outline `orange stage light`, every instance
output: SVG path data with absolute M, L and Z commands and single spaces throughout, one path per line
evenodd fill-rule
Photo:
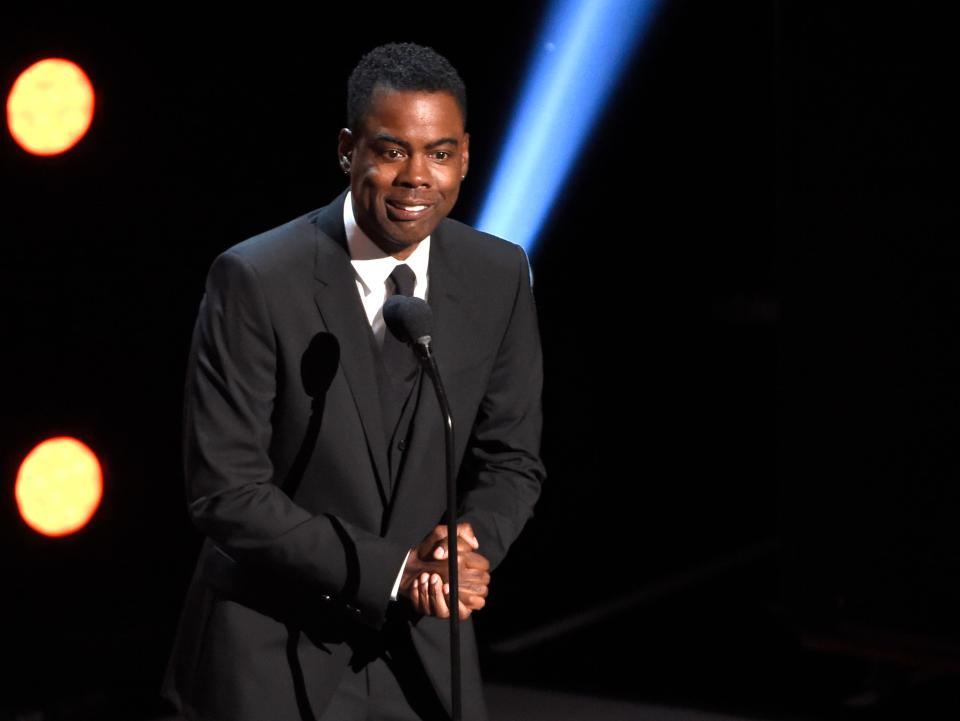
M 80 67 L 67 59 L 52 58 L 39 61 L 22 72 L 14 83 L 7 100 L 7 120 L 10 131 L 17 143 L 30 153 L 46 156 L 61 153 L 73 147 L 84 135 L 91 125 L 94 108 L 94 92 L 90 80 Z
M 71 437 L 57 437 L 42 442 L 27 455 L 20 467 L 15 484 L 15 496 L 21 516 L 32 529 L 47 536 L 63 536 L 76 532 L 86 525 L 99 506 L 103 490 L 102 470 L 96 455 L 83 443 Z

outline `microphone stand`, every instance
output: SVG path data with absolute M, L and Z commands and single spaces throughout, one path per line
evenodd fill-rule
M 447 516 L 449 583 L 451 678 L 451 699 L 452 721 L 461 721 L 461 683 L 460 660 L 459 606 L 457 528 L 457 499 L 453 418 L 443 384 L 430 345 L 431 336 L 425 335 L 416 339 L 413 346 L 422 365 L 431 379 L 441 411 L 444 417 L 447 483 Z

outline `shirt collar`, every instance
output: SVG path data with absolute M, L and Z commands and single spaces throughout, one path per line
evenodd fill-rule
M 351 258 L 351 263 L 359 280 L 363 284 L 366 294 L 375 288 L 382 289 L 386 280 L 397 265 L 404 263 L 410 267 L 417 279 L 418 290 L 424 286 L 427 278 L 430 242 L 430 235 L 423 239 L 404 261 L 399 260 L 381 250 L 363 231 L 356 222 L 352 207 L 352 194 L 348 191 L 344 202 L 343 219 L 348 248 Z

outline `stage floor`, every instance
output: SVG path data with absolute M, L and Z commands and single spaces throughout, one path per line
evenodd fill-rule
M 491 685 L 485 686 L 491 721 L 703 721 L 748 721 L 745 717 L 736 717 L 689 709 L 660 706 L 525 688 Z M 749 721 L 761 721 L 760 719 L 749 719 Z
M 644 704 L 542 690 L 487 684 L 485 688 L 491 721 L 764 721 L 756 718 L 737 717 L 695 710 Z M 156 721 L 183 721 L 181 717 L 171 716 Z

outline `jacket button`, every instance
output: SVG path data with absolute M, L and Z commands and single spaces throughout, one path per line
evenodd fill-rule
M 405 439 L 401 439 L 398 444 L 398 447 L 400 451 L 405 451 L 407 444 Z

